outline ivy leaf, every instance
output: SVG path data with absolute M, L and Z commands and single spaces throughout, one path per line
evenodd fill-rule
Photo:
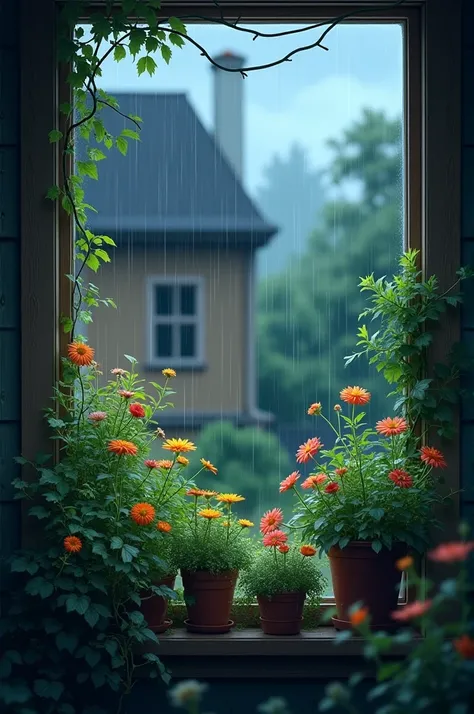
M 113 536 L 111 540 L 111 549 L 113 550 L 117 550 L 123 547 L 123 540 L 119 537 L 117 536 Z
M 372 543 L 372 549 L 377 553 L 379 553 L 382 548 L 382 542 L 376 539 Z
M 181 47 L 185 44 L 184 40 L 181 36 L 174 33 L 170 33 L 169 36 L 169 41 L 174 45 L 178 47 Z
M 134 140 L 140 140 L 140 136 L 139 133 L 131 129 L 127 128 L 126 128 L 122 130 L 121 135 L 122 136 L 130 138 Z
M 51 131 L 50 131 L 48 135 L 50 143 L 54 143 L 58 141 L 63 137 L 63 133 L 60 131 L 55 129 Z
M 84 616 L 84 617 L 86 621 L 90 626 L 92 628 L 96 625 L 99 620 L 100 616 L 96 609 L 92 607 L 89 607 Z
M 43 679 L 38 679 L 34 681 L 34 691 L 39 697 L 52 699 L 57 702 L 64 690 L 64 686 L 61 682 L 57 681 L 51 681 Z
M 114 52 L 114 61 L 118 62 L 125 58 L 126 58 L 126 49 L 122 44 L 121 46 L 120 44 L 115 47 Z
M 35 596 L 39 595 L 43 599 L 50 596 L 53 592 L 54 588 L 53 584 L 42 577 L 36 577 L 28 581 L 26 585 L 25 590 L 29 595 Z
M 56 185 L 54 185 L 49 188 L 45 197 L 51 200 L 57 200 L 59 197 L 61 193 L 60 188 Z
M 88 176 L 93 179 L 98 180 L 98 172 L 96 164 L 92 161 L 77 161 L 77 166 L 79 174 Z
M 124 157 L 127 153 L 128 149 L 128 143 L 124 137 L 120 136 L 116 138 L 115 143 L 117 148 L 120 152 Z
M 92 548 L 92 552 L 95 554 L 101 555 L 103 558 L 107 557 L 107 552 L 105 547 L 103 543 L 95 543 Z
M 71 654 L 73 654 L 78 644 L 78 639 L 76 635 L 72 633 L 66 633 L 65 631 L 61 631 L 56 635 L 55 642 L 57 647 L 59 651 L 66 650 Z
M 137 65 L 137 72 L 139 76 L 146 72 L 151 76 L 156 72 L 157 66 L 156 62 L 151 55 L 145 55 L 138 60 Z
M 122 549 L 121 554 L 122 560 L 124 563 L 128 563 L 132 561 L 134 557 L 138 556 L 139 549 L 135 547 L 128 544 L 125 544 Z
M 169 18 L 168 23 L 172 29 L 173 30 L 182 34 L 187 34 L 187 30 L 185 26 L 181 20 L 178 18 L 173 16 Z

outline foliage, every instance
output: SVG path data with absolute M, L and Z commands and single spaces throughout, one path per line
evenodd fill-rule
M 446 362 L 435 363 L 431 377 L 428 362 L 428 352 L 439 321 L 445 313 L 458 307 L 462 301 L 462 296 L 454 291 L 460 282 L 473 274 L 470 269 L 462 268 L 457 273 L 459 279 L 449 288 L 441 293 L 437 277 L 433 275 L 424 280 L 418 265 L 419 251 L 412 250 L 405 253 L 399 260 L 400 272 L 390 280 L 384 277 L 376 279 L 372 273 L 360 281 L 361 292 L 367 292 L 370 306 L 360 313 L 359 319 L 369 318 L 376 323 L 376 330 L 370 335 L 367 326 L 363 323 L 358 332 L 360 351 L 346 358 L 346 364 L 365 354 L 369 360 L 394 388 L 389 396 L 397 396 L 394 411 L 406 414 L 412 424 L 422 419 L 437 428 L 439 435 L 449 437 L 454 435 L 454 417 L 453 406 L 459 402 L 459 391 L 455 388 L 461 369 L 465 369 L 471 364 L 460 345 L 456 345 L 448 356 Z

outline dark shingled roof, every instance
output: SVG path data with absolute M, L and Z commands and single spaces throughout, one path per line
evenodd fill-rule
M 149 247 L 155 245 L 182 243 L 257 247 L 264 245 L 278 230 L 265 221 L 249 197 L 213 138 L 205 129 L 184 94 L 114 94 L 122 113 L 139 116 L 143 120 L 140 142 L 129 140 L 128 153 L 124 158 L 117 149 L 111 150 L 106 159 L 99 163 L 99 181 L 88 181 L 87 200 L 98 210 L 99 214 L 90 214 L 90 228 L 97 233 L 105 233 L 114 237 L 118 246 L 145 244 Z M 130 121 L 106 107 L 102 112 L 106 129 L 116 137 L 124 128 L 136 129 Z

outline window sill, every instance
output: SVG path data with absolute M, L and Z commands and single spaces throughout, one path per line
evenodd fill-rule
M 171 358 L 165 363 L 156 364 L 150 363 L 144 365 L 143 370 L 145 372 L 161 372 L 165 368 L 171 367 L 181 373 L 192 372 L 203 372 L 208 370 L 208 364 L 204 362 L 191 365 L 187 364 L 182 365 Z

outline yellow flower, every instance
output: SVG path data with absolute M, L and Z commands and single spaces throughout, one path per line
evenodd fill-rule
M 210 471 L 214 474 L 217 474 L 218 470 L 211 462 L 201 458 L 200 461 L 202 465 L 206 470 Z
M 189 441 L 188 439 L 176 438 L 170 438 L 165 441 L 163 445 L 163 449 L 171 451 L 178 454 L 180 453 L 184 453 L 196 450 L 196 447 L 193 442 Z
M 219 511 L 214 509 L 208 508 L 201 510 L 198 514 L 200 517 L 208 519 L 208 520 L 220 518 L 223 514 Z
M 240 519 L 239 518 L 238 523 L 242 528 L 249 528 L 254 526 L 254 523 L 249 520 L 245 519 Z
M 170 368 L 166 368 L 162 370 L 162 374 L 167 378 L 172 378 L 176 377 L 176 372 L 174 369 Z
M 181 455 L 179 455 L 176 460 L 181 466 L 185 467 L 189 465 L 189 459 Z
M 217 495 L 216 499 L 218 502 L 230 504 L 240 502 L 245 500 L 244 497 L 237 494 L 227 493 L 223 493 Z
M 225 522 L 221 522 L 221 524 L 223 527 L 230 528 L 231 526 L 231 522 L 229 521 L 223 521 Z

